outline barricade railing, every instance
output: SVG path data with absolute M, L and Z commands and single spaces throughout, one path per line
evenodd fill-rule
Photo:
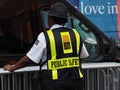
M 111 62 L 107 63 L 109 62 L 105 62 L 103 63 L 86 63 L 82 64 L 82 66 L 84 70 L 84 90 L 120 90 L 120 63 Z
M 83 63 L 82 65 L 84 76 L 84 90 L 120 90 L 120 63 L 111 62 L 107 63 L 109 62 L 106 62 L 102 63 Z M 4 71 L 3 68 L 0 68 L 0 90 L 37 90 L 37 85 L 36 81 L 39 70 L 39 66 L 31 66 L 27 67 L 17 70 L 14 72 L 12 72 Z

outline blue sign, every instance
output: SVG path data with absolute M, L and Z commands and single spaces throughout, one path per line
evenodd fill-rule
M 77 6 L 80 11 L 90 20 L 104 33 L 109 37 L 114 37 L 115 39 L 117 44 L 119 44 L 120 32 L 119 34 L 120 28 L 120 17 L 118 13 L 120 13 L 120 11 L 118 3 L 120 3 L 120 1 L 118 0 L 70 0 L 70 1 L 73 5 Z

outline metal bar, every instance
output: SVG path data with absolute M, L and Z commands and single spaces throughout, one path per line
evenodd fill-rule
M 117 78 L 116 78 L 118 81 L 117 86 L 117 90 L 120 90 L 120 68 L 117 68 Z
M 96 69 L 105 68 L 109 68 L 112 67 L 110 68 L 114 67 L 112 68 L 116 67 L 120 67 L 120 63 L 112 62 L 105 62 L 99 63 L 101 62 L 97 63 L 83 63 L 82 66 L 83 69 Z M 15 71 L 16 73 L 19 72 L 32 72 L 39 71 L 39 66 L 29 66 Z M 0 74 L 7 74 L 12 72 L 6 71 L 5 72 L 3 68 L 2 68 L 0 68 Z
M 120 79 L 120 64 L 118 63 L 113 62 L 109 63 L 106 62 L 102 63 L 84 63 L 83 62 L 82 67 L 84 71 L 84 86 L 85 84 L 84 90 L 120 90 L 120 85 L 119 87 Z M 4 71 L 3 68 L 0 68 L 0 90 L 35 90 L 32 87 L 32 82 L 33 78 L 36 78 L 38 74 L 39 70 L 39 66 L 30 66 L 28 67 L 27 67 L 17 70 L 14 72 L 12 72 Z
M 1 90 L 4 90 L 4 86 L 3 75 L 0 75 L 1 81 Z

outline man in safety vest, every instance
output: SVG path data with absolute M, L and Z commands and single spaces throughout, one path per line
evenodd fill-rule
M 26 62 L 31 62 L 40 63 L 40 81 L 42 89 L 43 90 L 82 90 L 83 88 L 83 83 L 82 78 L 83 80 L 83 75 L 81 69 L 81 63 L 80 59 L 88 56 L 88 53 L 83 43 L 82 42 L 81 38 L 77 31 L 75 29 L 71 29 L 64 27 L 65 23 L 67 22 L 68 12 L 67 7 L 62 3 L 57 3 L 52 5 L 49 12 L 48 11 L 49 20 L 48 18 L 48 23 L 51 28 L 47 31 L 43 32 L 40 33 L 35 43 L 28 53 L 22 58 L 16 64 L 11 66 L 10 65 L 6 65 L 5 64 L 4 69 L 9 71 L 13 71 L 22 67 L 25 66 Z

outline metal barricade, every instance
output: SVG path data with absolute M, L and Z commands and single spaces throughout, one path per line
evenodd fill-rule
M 111 62 L 113 63 L 86 63 L 82 64 L 82 68 L 85 70 L 83 70 L 84 76 L 84 90 L 120 90 L 120 65 L 119 63 L 115 63 Z M 36 85 L 38 84 L 34 84 L 34 81 L 37 77 L 39 70 L 39 66 L 30 66 L 32 67 L 27 67 L 14 71 L 16 72 L 12 72 L 4 71 L 1 67 L 0 72 L 0 90 L 36 90 L 34 86 L 34 85 L 38 86 Z
M 36 90 L 33 85 L 35 84 L 33 84 L 35 79 L 37 79 L 38 71 L 39 71 L 39 67 L 34 66 L 32 67 L 28 67 L 21 69 L 14 71 L 16 72 L 12 72 L 4 71 L 1 67 L 0 72 L 0 90 Z
M 0 90 L 31 90 L 32 75 L 32 73 L 17 73 L 15 74 L 6 74 L 0 75 L 1 83 L 1 89 Z
M 91 63 L 83 65 L 84 71 L 84 84 L 85 86 L 84 85 L 84 90 L 120 90 L 120 84 L 119 86 L 120 82 L 120 64 L 118 63 Z

